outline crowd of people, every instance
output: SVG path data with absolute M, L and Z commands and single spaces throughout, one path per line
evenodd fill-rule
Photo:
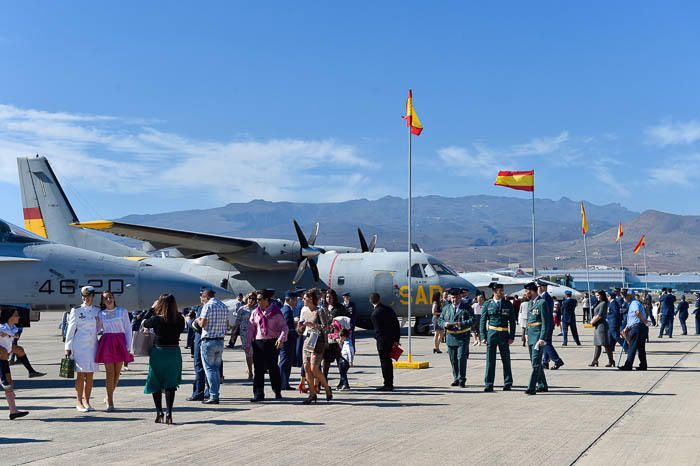
M 283 399 L 283 391 L 296 390 L 305 395 L 304 404 L 316 403 L 321 392 L 327 401 L 333 400 L 333 390 L 327 378 L 334 363 L 340 375 L 336 390 L 350 390 L 348 375 L 355 358 L 355 306 L 348 292 L 339 298 L 335 290 L 299 289 L 285 292 L 283 301 L 275 299 L 275 290 L 259 290 L 229 302 L 221 302 L 210 288 L 201 289 L 200 306 L 180 312 L 174 296 L 163 293 L 148 310 L 132 314 L 118 306 L 113 292 L 101 292 L 99 306 L 95 305 L 96 293 L 92 286 L 81 288 L 82 303 L 64 317 L 63 333 L 66 357 L 72 360 L 75 372 L 75 409 L 80 412 L 94 411 L 91 400 L 95 372 L 102 363 L 106 376 L 106 412 L 115 410 L 114 396 L 122 370 L 133 360 L 135 341 L 150 333 L 153 341 L 148 350 L 149 366 L 144 392 L 153 396 L 156 423 L 172 424 L 175 394 L 182 382 L 181 334 L 187 330 L 187 348 L 193 358 L 195 377 L 190 401 L 219 404 L 223 372 L 224 339 L 230 330 L 228 348 L 233 348 L 239 337 L 244 351 L 248 377 L 253 387 L 251 403 L 265 402 L 266 375 L 275 399 Z M 569 331 L 576 345 L 581 346 L 576 323 L 577 302 L 569 292 L 561 303 L 549 296 L 546 283 L 534 281 L 525 285 L 522 296 L 505 296 L 503 285 L 493 282 L 491 300 L 480 293 L 472 300 L 468 289 L 451 289 L 432 295 L 432 314 L 435 333 L 433 353 L 441 353 L 440 344 L 445 342 L 452 370 L 452 386 L 466 387 L 470 345 L 485 345 L 486 359 L 483 391 L 494 392 L 497 351 L 501 359 L 504 392 L 513 387 L 510 351 L 519 329 L 523 346 L 528 346 L 532 371 L 525 394 L 532 395 L 549 390 L 545 369 L 557 370 L 565 364 L 552 344 L 555 328 L 560 327 L 564 346 L 568 345 Z M 638 370 L 647 370 L 646 347 L 650 327 L 659 325 L 659 336 L 672 338 L 674 317 L 679 317 L 684 335 L 690 307 L 684 295 L 677 304 L 672 289 L 664 289 L 655 304 L 649 292 L 638 297 L 633 290 L 615 289 L 582 298 L 583 322 L 593 327 L 594 355 L 589 367 L 596 367 L 604 349 L 608 358 L 605 367 L 615 367 L 614 352 L 618 344 L 627 355 L 624 364 L 617 363 L 619 370 L 632 370 L 635 358 L 639 358 Z M 24 350 L 17 342 L 20 332 L 18 312 L 4 308 L 0 314 L 0 374 L 12 420 L 28 415 L 16 407 L 9 359 L 15 355 L 33 378 L 45 375 L 33 369 Z M 383 381 L 379 391 L 394 391 L 392 358 L 400 341 L 400 323 L 394 311 L 375 292 L 368 297 L 373 309 L 371 316 Z M 696 334 L 700 334 L 700 293 L 694 307 Z M 300 368 L 300 383 L 296 388 L 290 385 L 292 368 Z M 658 321 L 653 317 L 658 307 Z

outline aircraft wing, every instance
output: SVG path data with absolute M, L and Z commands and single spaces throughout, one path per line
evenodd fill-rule
M 93 221 L 72 223 L 71 226 L 108 232 L 117 235 L 149 242 L 157 249 L 173 247 L 178 249 L 187 257 L 198 257 L 211 254 L 217 254 L 225 256 L 245 251 L 250 252 L 258 249 L 258 243 L 247 239 L 194 232 L 111 221 L 101 220 Z
M 37 262 L 41 261 L 39 259 L 23 257 L 0 256 L 0 263 L 12 263 L 33 262 Z

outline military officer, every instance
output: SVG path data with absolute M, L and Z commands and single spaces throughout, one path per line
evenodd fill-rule
M 503 284 L 493 283 L 489 286 L 493 289 L 493 298 L 484 303 L 480 323 L 480 334 L 482 338 L 482 343 L 487 344 L 485 379 L 485 392 L 493 392 L 493 387 L 495 375 L 496 348 L 498 347 L 503 367 L 504 379 L 504 391 L 510 391 L 513 381 L 512 377 L 509 345 L 514 342 L 516 328 L 516 315 L 512 303 L 505 299 Z
M 695 335 L 700 335 L 700 293 L 696 293 L 696 298 L 697 298 L 695 303 L 693 313 L 695 316 Z
M 549 390 L 543 368 L 542 359 L 547 336 L 551 330 L 553 321 L 552 313 L 544 299 L 537 299 L 538 286 L 535 282 L 531 282 L 525 285 L 525 291 L 528 298 L 527 331 L 526 337 L 531 360 L 532 370 L 527 389 L 525 393 L 529 395 L 533 395 L 537 392 L 545 392 Z
M 563 346 L 568 345 L 568 331 L 570 328 L 575 343 L 579 346 L 581 345 L 578 334 L 575 317 L 575 309 L 577 304 L 576 300 L 572 298 L 572 291 L 565 291 L 566 299 L 563 301 L 561 306 L 562 310 L 562 319 L 561 317 L 563 336 Z
M 438 321 L 439 325 L 446 330 L 446 343 L 447 347 L 453 374 L 453 379 L 452 386 L 459 386 L 463 388 L 466 386 L 466 372 L 469 353 L 469 344 L 474 315 L 472 307 L 461 299 L 461 293 L 459 289 L 452 289 L 448 291 L 449 302 L 444 305 Z
M 662 288 L 662 294 L 659 299 L 661 310 L 661 322 L 659 334 L 660 339 L 666 330 L 669 337 L 672 339 L 674 314 L 674 306 L 676 299 L 672 292 L 672 288 Z
M 682 332 L 682 335 L 687 335 L 687 327 L 686 322 L 689 316 L 689 304 L 686 300 L 685 294 L 681 296 L 681 301 L 677 304 L 675 313 L 679 318 L 679 320 Z

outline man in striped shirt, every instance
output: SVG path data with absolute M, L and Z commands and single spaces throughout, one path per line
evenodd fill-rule
M 226 305 L 215 297 L 213 290 L 206 288 L 201 291 L 201 301 L 203 305 L 197 322 L 202 329 L 201 344 L 201 355 L 209 390 L 209 399 L 204 400 L 203 404 L 219 404 L 220 375 L 219 371 L 221 366 L 224 347 L 224 338 L 228 323 L 228 309 Z

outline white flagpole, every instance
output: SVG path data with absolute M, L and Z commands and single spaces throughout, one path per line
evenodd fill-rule
M 533 278 L 534 280 L 537 276 L 535 257 L 535 206 L 534 183 L 534 170 L 533 173 L 533 179 L 532 202 L 532 268 Z
M 408 362 L 412 362 L 411 320 L 412 314 L 412 228 L 412 138 L 411 127 L 409 123 L 408 128 L 408 281 L 408 339 L 408 351 L 407 358 Z
M 626 278 L 624 269 L 623 260 L 622 239 L 622 235 L 619 240 L 620 256 L 620 260 L 622 275 L 622 287 L 625 288 L 625 282 Z
M 586 233 L 583 234 L 584 246 L 585 264 L 586 268 L 587 286 L 588 289 L 589 303 L 592 296 L 591 291 L 590 279 L 589 266 L 587 252 L 587 248 Z
M 649 292 L 648 291 L 648 273 L 647 268 L 646 249 L 646 241 L 643 247 L 643 255 L 644 263 L 645 283 L 645 291 Z

